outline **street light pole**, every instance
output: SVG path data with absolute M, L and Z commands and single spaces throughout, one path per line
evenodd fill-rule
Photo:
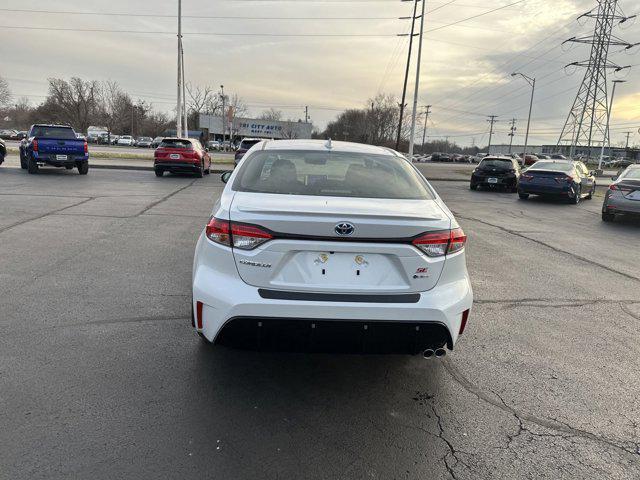
M 519 72 L 511 73 L 511 76 L 522 76 L 532 87 L 527 125 L 525 138 L 525 142 L 522 163 L 524 167 L 526 164 L 526 159 L 530 126 L 535 89 L 536 79 Z
M 426 108 L 425 113 L 425 121 L 423 131 L 422 148 L 422 152 L 424 155 L 426 136 L 427 122 L 432 105 L 426 105 L 425 108 Z
M 224 146 L 226 139 L 226 114 L 224 89 L 224 85 L 220 85 L 221 91 L 222 108 L 221 119 L 223 135 L 223 148 L 225 148 Z
M 420 23 L 420 31 L 418 51 L 416 73 L 412 118 L 410 142 L 409 147 L 409 159 L 412 159 L 413 154 L 415 139 L 416 122 L 420 75 L 421 60 L 424 32 L 424 21 L 426 0 L 422 0 L 422 7 Z
M 615 94 L 617 84 L 626 82 L 624 80 L 614 80 L 610 104 L 608 110 L 606 128 L 604 134 L 600 156 L 599 160 L 598 169 L 600 172 L 602 169 L 602 165 L 604 153 L 605 145 L 608 141 L 610 148 L 610 121 L 613 105 Z
M 399 106 L 400 110 L 399 115 L 399 122 L 395 149 L 399 151 L 402 132 L 403 119 L 405 106 L 406 94 L 410 65 L 415 25 L 416 16 L 418 0 L 414 0 L 414 4 L 411 27 L 408 54 L 403 88 L 402 99 Z M 399 19 L 406 19 L 406 17 L 402 17 Z M 404 2 L 409 0 L 400 0 Z M 400 36 L 404 36 L 407 34 L 399 35 Z
M 181 83 L 182 81 L 182 71 L 181 52 L 182 48 L 181 43 L 182 36 L 181 13 L 181 5 L 182 1 L 178 0 L 178 45 L 177 68 L 177 104 L 176 111 L 177 115 L 176 128 L 176 138 L 182 138 L 182 115 L 183 111 L 182 104 L 182 95 L 183 91 Z

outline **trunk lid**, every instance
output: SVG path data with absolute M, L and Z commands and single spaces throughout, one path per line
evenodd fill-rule
M 38 138 L 38 153 L 43 154 L 75 155 L 84 155 L 84 140 L 70 139 L 48 139 Z
M 230 210 L 230 221 L 257 225 L 272 231 L 275 238 L 255 249 L 247 251 L 234 248 L 234 258 L 242 280 L 253 286 L 280 290 L 346 293 L 409 293 L 429 290 L 436 285 L 444 265 L 445 257 L 429 258 L 411 244 L 412 238 L 429 231 L 450 230 L 451 220 L 435 200 L 410 200 L 265 194 L 236 192 Z M 353 227 L 352 235 L 339 236 L 335 228 L 345 222 Z

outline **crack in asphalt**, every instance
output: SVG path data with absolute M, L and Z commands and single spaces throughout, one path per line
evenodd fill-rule
M 525 298 L 521 299 L 474 299 L 474 304 L 483 305 L 504 305 L 511 308 L 524 307 L 551 308 L 574 308 L 601 304 L 606 305 L 621 305 L 623 310 L 633 316 L 635 315 L 629 312 L 625 307 L 627 305 L 633 305 L 638 303 L 637 300 L 611 299 L 559 299 L 537 298 Z
M 455 480 L 459 477 L 455 474 L 454 468 L 458 463 L 462 463 L 463 465 L 468 466 L 458 458 L 456 450 L 453 445 L 452 442 L 447 439 L 445 435 L 441 417 L 438 413 L 433 403 L 429 403 L 431 409 L 437 421 L 438 429 L 439 429 L 437 437 L 442 440 L 446 445 L 449 451 L 444 455 L 442 459 L 447 470 L 450 476 Z M 449 455 L 453 457 L 455 461 L 454 465 L 450 465 L 448 459 Z
M 565 438 L 574 437 L 581 437 L 598 443 L 607 445 L 625 453 L 633 455 L 640 455 L 640 443 L 636 443 L 628 441 L 620 443 L 614 440 L 571 426 L 569 424 L 553 419 L 548 419 L 520 412 L 514 408 L 507 405 L 501 397 L 494 392 L 490 392 L 499 399 L 497 400 L 474 384 L 465 377 L 460 370 L 447 359 L 442 361 L 446 370 L 459 385 L 467 391 L 486 403 L 494 406 L 516 417 L 520 425 L 519 430 L 512 438 L 519 436 L 525 430 L 533 435 L 542 436 L 556 436 Z M 523 424 L 523 420 L 551 430 L 557 431 L 565 435 L 541 434 L 537 434 L 527 429 Z
M 631 274 L 620 271 L 608 266 L 597 262 L 589 258 L 578 255 L 570 251 L 563 250 L 543 241 L 532 238 L 520 232 L 473 217 L 467 217 L 456 212 L 453 212 L 456 217 L 471 221 L 474 221 L 500 230 L 507 233 L 532 242 L 550 249 L 558 253 L 564 254 L 576 259 L 597 267 L 601 268 L 612 273 L 617 274 L 633 281 L 640 282 L 640 277 L 637 277 Z
M 186 185 L 166 195 L 155 202 L 153 202 L 146 207 L 133 217 L 137 217 L 142 215 L 151 209 L 163 202 L 169 199 L 175 195 L 181 192 L 194 185 L 194 184 L 198 179 L 196 178 Z
M 58 209 L 21 221 L 15 223 L 4 227 L 0 229 L 0 233 L 3 233 L 11 229 L 25 224 L 34 221 L 53 215 L 57 214 L 63 211 L 83 204 L 95 199 L 95 197 L 85 197 L 85 199 L 72 205 L 71 205 Z
M 634 305 L 638 303 L 636 302 L 632 303 L 624 304 L 620 307 L 625 313 L 639 321 L 640 321 L 640 314 L 636 314 L 636 313 L 631 311 L 628 307 L 628 305 Z

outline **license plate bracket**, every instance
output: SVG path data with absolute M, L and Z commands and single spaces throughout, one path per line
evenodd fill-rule
M 494 177 L 490 177 L 492 178 L 488 178 L 488 183 L 491 184 L 496 184 L 498 183 L 498 179 Z
M 175 160 L 179 160 L 181 157 L 181 155 L 179 154 L 170 154 L 170 159 Z
M 56 155 L 56 160 L 59 161 L 64 161 L 68 160 L 68 155 Z

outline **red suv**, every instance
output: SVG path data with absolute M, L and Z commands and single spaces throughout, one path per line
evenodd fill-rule
M 161 177 L 165 171 L 176 172 L 191 172 L 196 174 L 200 178 L 205 174 L 209 174 L 211 163 L 210 156 L 202 146 L 199 141 L 194 139 L 174 138 L 164 138 L 154 153 L 154 168 L 156 176 Z

